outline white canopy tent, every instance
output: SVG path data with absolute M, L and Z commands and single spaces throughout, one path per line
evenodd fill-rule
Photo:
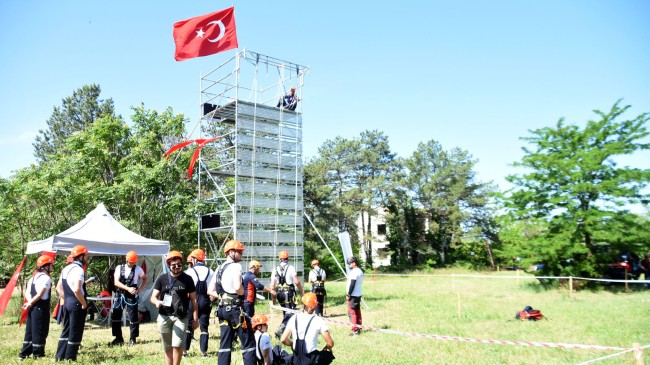
M 40 241 L 33 241 L 28 243 L 26 253 L 31 254 L 39 253 L 43 251 L 51 251 L 60 254 L 68 254 L 75 245 L 84 245 L 91 255 L 123 255 L 132 250 L 136 251 L 141 256 L 157 256 L 166 255 L 169 250 L 169 242 L 165 241 L 146 238 L 127 229 L 114 219 L 101 202 L 94 210 L 87 214 L 85 218 L 65 231 Z
M 169 251 L 169 242 L 165 241 L 146 238 L 127 229 L 114 219 L 106 209 L 102 202 L 94 210 L 87 214 L 85 218 L 65 231 L 43 240 L 28 242 L 26 254 L 37 254 L 43 251 L 55 252 L 60 255 L 68 255 L 75 245 L 84 245 L 92 256 L 124 256 L 131 250 L 136 251 L 142 262 L 147 261 L 148 265 L 147 275 L 149 279 L 145 289 L 141 296 L 145 298 L 150 298 L 155 276 L 165 269 L 162 259 Z M 150 312 L 157 313 L 156 308 L 151 305 L 148 300 L 141 300 L 140 304 L 148 308 Z M 95 300 L 102 299 L 97 297 L 88 297 Z

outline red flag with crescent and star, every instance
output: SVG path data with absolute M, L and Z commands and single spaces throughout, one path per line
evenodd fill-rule
M 234 14 L 234 6 L 220 11 L 192 18 L 174 23 L 173 28 L 173 35 L 176 48 L 175 53 L 175 61 L 182 61 L 188 59 L 210 55 L 238 47 Z

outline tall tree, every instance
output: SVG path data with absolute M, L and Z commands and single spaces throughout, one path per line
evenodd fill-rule
M 447 251 L 457 245 L 462 244 L 464 235 L 476 226 L 482 234 L 487 234 L 489 229 L 493 226 L 491 222 L 492 216 L 488 208 L 489 196 L 493 189 L 491 185 L 478 181 L 474 167 L 476 162 L 468 152 L 457 148 L 446 152 L 437 141 L 432 140 L 425 143 L 420 143 L 411 157 L 405 160 L 406 174 L 404 180 L 405 187 L 414 194 L 416 203 L 425 210 L 429 223 L 427 238 L 430 244 L 429 250 L 436 252 L 439 256 L 441 264 L 445 264 Z
M 639 203 L 647 204 L 650 196 L 644 191 L 650 179 L 650 170 L 618 165 L 616 158 L 649 148 L 650 144 L 641 141 L 649 134 L 645 125 L 650 118 L 646 112 L 630 120 L 621 120 L 623 115 L 631 106 L 620 107 L 618 100 L 608 112 L 593 111 L 601 119 L 588 121 L 583 128 L 566 124 L 562 117 L 554 126 L 530 131 L 531 136 L 522 138 L 530 146 L 522 148 L 525 154 L 521 162 L 514 162 L 515 166 L 524 168 L 529 172 L 518 175 L 511 175 L 507 178 L 515 187 L 507 199 L 508 206 L 521 218 L 545 219 L 548 223 L 548 229 L 545 234 L 544 249 L 539 251 L 542 260 L 555 263 L 554 274 L 592 275 L 598 271 L 593 256 L 598 253 L 600 244 L 623 245 L 627 222 L 632 222 L 626 209 L 630 204 Z
M 390 189 L 391 175 L 395 168 L 395 155 L 390 148 L 388 138 L 383 132 L 374 130 L 362 132 L 359 139 L 359 150 L 354 156 L 352 169 L 355 185 L 359 193 L 361 212 L 362 242 L 368 266 L 373 267 L 372 256 L 372 219 L 378 209 L 387 206 L 387 193 Z
M 48 126 L 46 130 L 40 130 L 33 144 L 35 157 L 40 161 L 44 161 L 50 156 L 56 153 L 59 148 L 63 146 L 65 140 L 76 131 L 82 130 L 99 118 L 103 116 L 109 116 L 114 117 L 115 113 L 112 99 L 102 100 L 100 98 L 101 89 L 99 85 L 94 84 L 92 85 L 86 85 L 81 88 L 74 91 L 72 96 L 63 99 L 61 107 L 55 107 L 51 116 L 47 121 Z

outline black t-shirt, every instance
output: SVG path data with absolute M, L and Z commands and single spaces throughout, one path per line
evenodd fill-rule
M 174 277 L 166 273 L 160 275 L 156 280 L 153 288 L 160 291 L 157 299 L 163 301 L 164 295 L 169 293 L 171 296 L 171 291 L 175 290 L 183 304 L 184 308 L 188 308 L 189 302 L 189 294 L 195 292 L 196 290 L 194 282 L 191 276 L 188 275 L 182 271 L 178 277 Z M 164 306 L 159 307 L 159 313 L 165 315 L 174 315 L 173 307 Z

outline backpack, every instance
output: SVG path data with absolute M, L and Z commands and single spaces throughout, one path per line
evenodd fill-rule
M 540 310 L 535 310 L 531 307 L 530 306 L 526 306 L 523 310 L 518 312 L 515 317 L 517 319 L 526 320 L 526 319 L 534 321 L 540 320 L 544 318 Z

